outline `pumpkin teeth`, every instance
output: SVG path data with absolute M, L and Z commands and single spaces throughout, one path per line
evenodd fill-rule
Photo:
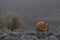
M 46 31 L 48 28 L 45 28 Z
M 41 30 L 48 30 L 48 28 L 38 28 Z

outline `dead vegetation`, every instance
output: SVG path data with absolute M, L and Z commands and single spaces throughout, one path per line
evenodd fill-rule
M 8 29 L 12 31 L 15 29 L 19 29 L 21 26 L 20 18 L 16 16 L 8 17 L 9 16 L 2 17 L 1 15 L 0 20 L 0 29 L 2 29 L 6 27 Z
M 8 20 L 7 24 L 7 28 L 11 30 L 12 32 L 12 30 L 17 29 L 21 26 L 21 22 L 20 22 L 19 18 L 15 17 L 13 17 L 9 20 Z

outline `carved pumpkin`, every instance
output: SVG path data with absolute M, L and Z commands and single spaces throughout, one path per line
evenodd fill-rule
M 48 31 L 48 23 L 43 21 L 38 21 L 40 22 L 37 22 L 36 26 L 36 30 L 39 31 Z

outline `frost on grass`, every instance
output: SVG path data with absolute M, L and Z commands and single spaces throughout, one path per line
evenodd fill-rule
M 58 40 L 60 38 L 58 38 L 54 35 L 53 35 L 46 37 L 48 34 L 43 36 L 45 36 L 45 38 L 41 36 L 43 35 L 38 35 L 41 37 L 39 38 L 38 39 L 37 34 L 33 33 L 36 35 L 31 35 L 27 33 L 25 34 L 26 33 L 16 32 L 7 32 L 9 31 L 6 32 L 0 31 L 0 40 Z

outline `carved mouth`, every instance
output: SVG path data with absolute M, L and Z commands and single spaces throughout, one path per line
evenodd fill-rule
M 44 31 L 49 29 L 47 28 L 40 28 L 40 30 L 44 30 Z

